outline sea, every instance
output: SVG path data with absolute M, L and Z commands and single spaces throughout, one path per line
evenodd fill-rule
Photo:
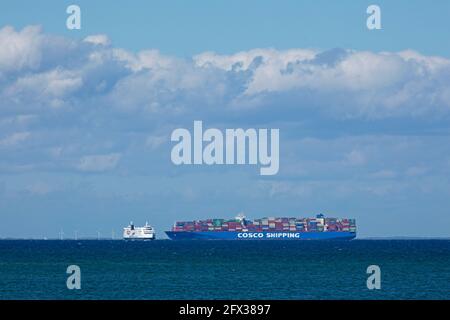
M 268 299 L 272 300 L 311 299 L 419 299 L 450 300 L 450 240 L 364 240 L 342 241 L 184 241 L 158 240 L 148 242 L 108 240 L 0 240 L 0 299 L 149 299 L 153 300 L 216 299 Z M 67 280 L 74 275 L 66 271 L 71 264 L 79 267 L 79 289 L 68 289 Z M 379 266 L 379 289 L 368 289 L 368 278 L 372 276 L 369 266 Z

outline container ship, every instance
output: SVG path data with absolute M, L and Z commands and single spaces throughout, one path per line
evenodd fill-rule
M 176 222 L 171 231 L 166 231 L 167 236 L 173 240 L 350 240 L 356 238 L 356 223 L 355 219 L 342 218 L 333 218 L 325 217 L 322 213 L 313 218 L 304 218 L 284 217 L 280 218 L 270 217 L 252 220 L 247 220 L 244 215 L 239 215 L 234 219 L 229 220 L 223 219 L 211 219 L 190 221 Z
M 146 224 L 142 227 L 136 227 L 133 223 L 132 221 L 128 226 L 124 228 L 123 233 L 123 239 L 126 240 L 154 240 L 155 238 L 155 232 L 152 226 L 150 226 L 146 221 Z

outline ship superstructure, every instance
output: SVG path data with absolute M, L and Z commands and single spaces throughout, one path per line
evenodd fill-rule
M 152 226 L 149 225 L 147 221 L 143 227 L 136 227 L 133 223 L 132 221 L 128 226 L 124 228 L 123 233 L 123 239 L 128 240 L 154 240 L 155 238 L 155 231 Z

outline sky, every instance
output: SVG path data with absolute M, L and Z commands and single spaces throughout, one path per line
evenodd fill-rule
M 320 212 L 330 216 L 357 218 L 359 237 L 417 236 L 422 237 L 450 237 L 450 152 L 449 135 L 450 113 L 450 1 L 356 1 L 113 1 L 47 1 L 32 4 L 28 1 L 3 1 L 0 18 L 0 237 L 55 238 L 62 229 L 67 237 L 86 237 L 119 235 L 131 219 L 137 224 L 152 223 L 161 238 L 174 221 L 215 217 L 231 218 L 242 211 L 251 219 L 266 216 L 312 216 Z M 194 120 L 202 120 L 205 128 L 278 128 L 280 132 L 280 171 L 274 176 L 260 176 L 259 167 L 247 165 L 174 165 L 171 160 L 171 132 L 178 127 L 192 130 Z M 81 30 L 67 30 L 66 25 L 66 6 L 77 3 L 81 8 Z M 382 30 L 368 30 L 366 7 L 375 3 L 381 7 Z

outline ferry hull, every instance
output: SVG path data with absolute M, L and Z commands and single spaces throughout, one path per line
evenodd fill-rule
M 290 231 L 282 232 L 276 231 L 248 232 L 218 231 L 165 231 L 168 237 L 173 240 L 351 240 L 356 237 L 356 233 L 352 232 L 339 231 L 333 232 L 288 232 Z
M 128 241 L 150 241 L 155 240 L 155 239 L 154 235 L 153 237 L 124 237 L 123 240 Z

